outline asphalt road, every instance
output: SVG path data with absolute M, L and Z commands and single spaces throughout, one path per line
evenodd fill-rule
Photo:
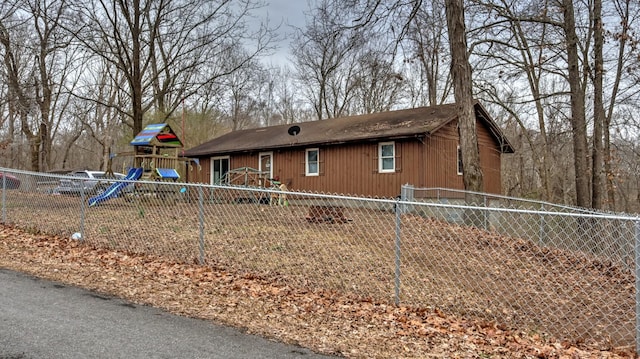
M 207 321 L 176 316 L 156 308 L 138 305 L 116 298 L 102 295 L 85 290 L 48 281 L 0 268 L 0 359 L 71 358 L 244 358 L 329 358 L 296 346 L 286 345 L 243 333 L 237 329 L 215 325 Z

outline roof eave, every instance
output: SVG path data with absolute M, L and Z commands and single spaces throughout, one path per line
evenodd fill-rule
M 349 140 L 319 141 L 314 141 L 298 143 L 292 143 L 288 145 L 277 145 L 261 147 L 236 149 L 213 151 L 208 151 L 200 153 L 187 154 L 188 157 L 198 157 L 224 155 L 241 153 L 264 152 L 282 149 L 289 149 L 302 147 L 323 146 L 332 146 L 346 144 L 368 142 L 366 143 L 381 141 L 412 139 L 418 139 L 426 137 L 429 133 L 427 132 L 421 132 L 419 133 L 407 134 L 392 136 L 381 136 L 371 137 Z
M 492 134 L 498 142 L 500 149 L 501 153 L 516 153 L 513 147 L 510 143 L 508 139 L 500 129 L 495 122 L 490 116 L 482 104 L 478 101 L 476 101 L 474 106 L 476 110 L 481 113 L 481 117 L 489 127 Z

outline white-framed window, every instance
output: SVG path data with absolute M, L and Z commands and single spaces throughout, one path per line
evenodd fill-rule
M 378 144 L 378 171 L 381 173 L 388 173 L 395 172 L 395 142 L 384 142 Z
M 462 153 L 460 145 L 458 145 L 457 148 L 457 162 L 456 160 L 457 166 L 457 173 L 458 175 L 462 175 L 463 174 L 463 170 Z
M 259 157 L 258 170 L 264 173 L 266 173 L 267 178 L 273 178 L 273 152 L 260 152 Z
M 305 176 L 318 176 L 320 171 L 319 170 L 319 148 L 310 148 L 305 150 Z
M 228 183 L 224 182 L 225 176 L 229 170 L 229 163 L 230 159 L 228 155 L 223 157 L 211 157 L 211 176 L 210 183 L 215 185 L 224 184 Z

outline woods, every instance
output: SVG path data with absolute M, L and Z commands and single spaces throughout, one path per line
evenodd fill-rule
M 517 151 L 503 160 L 503 194 L 606 210 L 640 212 L 639 102 L 638 69 L 640 58 L 637 35 L 640 5 L 632 0 L 592 1 L 566 0 L 535 1 L 495 0 L 442 1 L 438 0 L 411 0 L 400 2 L 381 0 L 317 0 L 306 13 L 306 26 L 298 28 L 255 16 L 267 3 L 259 0 L 169 1 L 135 0 L 84 0 L 80 1 L 8 0 L 0 5 L 0 166 L 41 171 L 90 167 L 95 170 L 106 167 L 110 153 L 126 150 L 128 141 L 148 123 L 167 122 L 179 129 L 188 148 L 231 130 L 313 120 L 330 120 L 335 117 L 478 99 L 499 123 Z M 278 28 L 290 34 L 289 62 L 272 64 L 268 57 L 280 43 Z M 461 123 L 464 175 L 475 176 L 473 137 L 466 137 Z M 469 90 L 461 90 L 456 75 L 460 55 L 467 56 Z M 447 21 L 458 17 L 464 33 L 456 33 Z M 481 188 L 468 183 L 469 189 Z

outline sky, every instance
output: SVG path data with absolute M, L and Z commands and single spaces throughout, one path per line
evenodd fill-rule
M 255 13 L 258 18 L 264 19 L 269 18 L 269 23 L 274 26 L 282 22 L 278 34 L 288 39 L 278 43 L 279 47 L 271 57 L 265 60 L 266 64 L 272 64 L 276 65 L 287 64 L 289 59 L 289 52 L 290 37 L 293 33 L 292 26 L 303 28 L 305 24 L 305 14 L 309 9 L 309 2 L 306 0 L 264 0 L 266 4 L 265 8 L 258 9 Z

